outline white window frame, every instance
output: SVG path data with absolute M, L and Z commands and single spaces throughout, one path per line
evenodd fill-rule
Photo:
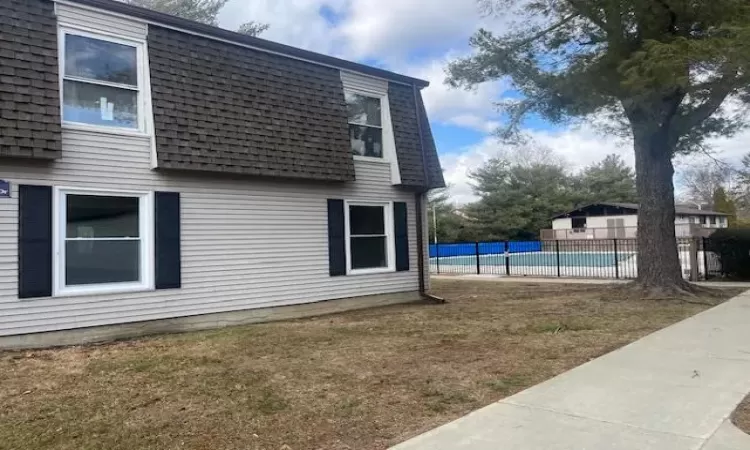
M 354 155 L 350 147 L 354 160 L 361 163 L 390 165 L 391 185 L 401 185 L 401 179 L 396 150 L 388 93 L 389 81 L 380 78 L 364 75 L 360 73 L 341 70 L 340 75 L 345 93 L 353 93 L 381 99 L 381 124 L 383 132 L 383 158 Z
M 59 72 L 60 111 L 63 128 L 86 131 L 102 132 L 116 134 L 144 136 L 148 135 L 151 128 L 150 97 L 147 56 L 146 49 L 146 41 L 120 37 L 98 31 L 91 31 L 69 26 L 59 26 L 58 32 Z M 130 128 L 91 124 L 80 122 L 68 121 L 64 119 L 64 80 L 66 80 L 130 90 L 137 92 L 137 128 Z M 128 46 L 136 48 L 137 80 L 138 85 L 136 89 L 129 85 L 98 80 L 94 80 L 73 76 L 66 76 L 65 71 L 66 35 L 74 35 Z
M 393 201 L 384 202 L 345 200 L 344 204 L 345 208 L 345 238 L 347 275 L 373 274 L 382 273 L 395 272 L 395 241 L 393 215 Z M 386 267 L 355 269 L 352 269 L 351 240 L 352 237 L 350 227 L 350 206 L 378 206 L 384 208 L 384 228 L 386 240 L 386 256 L 387 262 Z
M 352 153 L 355 159 L 367 161 L 382 162 L 390 162 L 390 155 L 386 153 L 386 139 L 387 135 L 386 128 L 386 123 L 390 124 L 390 118 L 388 112 L 388 118 L 385 110 L 385 106 L 387 103 L 387 94 L 377 94 L 369 91 L 346 88 L 345 90 L 345 94 L 354 94 L 370 98 L 378 99 L 380 102 L 380 116 L 381 125 L 379 126 L 358 123 L 348 121 L 348 125 L 354 125 L 379 129 L 381 130 L 381 157 L 376 157 L 363 155 L 359 155 Z
M 53 297 L 99 294 L 122 293 L 155 290 L 154 267 L 154 206 L 153 192 L 137 191 L 103 190 L 98 189 L 55 187 L 54 191 L 53 212 L 53 247 L 54 253 L 53 262 Z M 83 195 L 129 197 L 137 197 L 139 201 L 139 238 L 141 242 L 140 255 L 140 281 L 133 282 L 108 283 L 73 286 L 65 286 L 66 234 L 66 195 Z

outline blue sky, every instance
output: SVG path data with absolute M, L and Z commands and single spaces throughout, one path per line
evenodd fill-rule
M 269 23 L 271 28 L 260 37 L 271 40 L 387 69 L 427 80 L 432 84 L 423 93 L 446 179 L 451 185 L 451 192 L 457 204 L 474 200 L 466 174 L 490 158 L 508 151 L 492 134 L 500 119 L 494 102 L 516 94 L 506 80 L 484 83 L 471 92 L 451 89 L 444 84 L 444 69 L 448 61 L 469 54 L 468 39 L 480 26 L 500 33 L 513 25 L 511 15 L 495 16 L 482 16 L 474 0 L 230 0 L 219 16 L 221 26 L 235 30 L 241 23 L 251 20 Z M 533 118 L 524 124 L 537 142 L 548 147 L 574 171 L 603 158 L 607 153 L 618 153 L 632 165 L 632 148 L 629 142 L 599 133 L 593 125 L 584 123 L 574 127 L 554 126 L 538 118 Z M 750 132 L 734 139 L 717 141 L 715 147 L 720 155 L 735 161 L 744 151 Z

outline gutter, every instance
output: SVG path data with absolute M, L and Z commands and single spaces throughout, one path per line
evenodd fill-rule
M 414 98 L 417 123 L 417 130 L 419 135 L 419 139 L 424 179 L 424 184 L 423 189 L 415 193 L 416 222 L 417 228 L 417 245 L 419 250 L 417 256 L 419 276 L 419 293 L 422 298 L 437 303 L 445 303 L 445 299 L 430 294 L 426 292 L 426 281 L 425 279 L 428 275 L 428 271 L 425 270 L 424 247 L 425 242 L 424 235 L 423 202 L 429 189 L 429 174 L 424 146 L 424 140 L 422 131 L 421 114 L 418 95 L 417 84 L 412 84 Z

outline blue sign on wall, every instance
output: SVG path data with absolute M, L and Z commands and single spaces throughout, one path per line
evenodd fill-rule
M 2 180 L 0 180 L 0 198 L 9 198 L 11 195 L 10 187 L 10 183 L 6 181 Z

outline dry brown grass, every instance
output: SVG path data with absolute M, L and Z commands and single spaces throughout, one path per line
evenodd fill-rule
M 733 416 L 733 421 L 735 425 L 746 433 L 750 434 L 750 396 L 748 396 L 738 407 Z
M 150 338 L 99 346 L 0 354 L 0 449 L 128 449 L 281 449 L 381 449 L 551 377 L 660 328 L 701 311 L 708 306 L 671 301 L 648 301 L 612 298 L 612 292 L 600 286 L 504 284 L 464 281 L 435 281 L 434 292 L 450 300 L 446 305 L 422 304 L 395 306 L 303 320 Z

